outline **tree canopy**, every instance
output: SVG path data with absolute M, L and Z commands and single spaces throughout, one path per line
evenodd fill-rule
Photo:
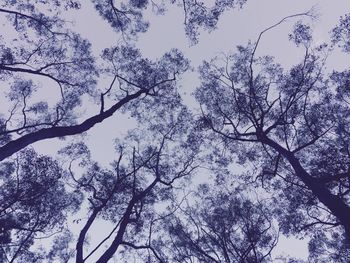
M 201 43 L 202 35 L 220 31 L 220 23 L 244 11 L 254 0 L 176 1 L 53 0 L 4 0 L 0 5 L 1 32 L 0 39 L 0 81 L 2 86 L 0 109 L 0 262 L 133 262 L 190 263 L 211 262 L 215 263 L 302 262 L 350 262 L 350 89 L 350 71 L 340 63 L 329 63 L 331 56 L 350 56 L 350 14 L 343 14 L 328 32 L 328 40 L 320 40 L 313 30 L 321 17 L 313 8 L 300 13 L 290 13 L 263 27 L 253 39 L 246 39 L 229 52 L 225 50 L 213 56 L 201 49 L 202 64 L 197 68 L 187 55 Z M 166 16 L 173 13 L 182 15 L 176 22 L 186 38 L 187 50 L 175 45 L 158 57 L 147 57 L 139 45 L 143 36 L 152 30 L 152 22 L 156 16 Z M 284 52 L 295 52 L 294 62 L 287 64 L 264 50 L 262 45 L 272 31 L 281 30 L 284 38 L 290 40 Z M 94 12 L 96 27 L 89 28 L 90 33 L 98 32 L 101 24 L 110 31 L 104 38 L 120 40 L 101 47 L 95 44 L 96 39 L 86 37 L 76 24 L 86 23 L 85 28 L 91 26 L 86 18 L 78 17 L 85 12 Z M 280 236 L 307 240 L 301 242 L 310 252 L 302 259 L 278 252 Z M 108 140 L 111 130 L 117 134 L 108 143 L 115 149 L 111 157 L 107 151 L 96 157 L 88 139 L 99 141 Z M 95 139 L 91 134 L 99 125 L 104 129 Z M 134 124 L 129 127 L 122 121 L 130 118 Z M 48 151 L 43 152 L 38 142 L 44 143 Z M 189 78 L 200 80 L 194 87 Z M 153 50 L 158 47 L 155 38 Z M 107 165 L 101 159 L 111 160 Z

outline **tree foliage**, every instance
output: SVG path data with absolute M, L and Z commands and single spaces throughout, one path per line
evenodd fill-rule
M 268 209 L 267 205 L 260 202 L 255 204 L 242 194 L 236 191 L 218 191 L 207 185 L 201 185 L 196 192 L 196 197 L 192 198 L 181 211 L 164 222 L 164 227 L 168 229 L 170 235 L 168 240 L 171 258 L 170 262 L 271 262 L 271 251 L 277 243 L 278 237 L 278 231 L 275 230 L 271 219 L 271 213 Z M 199 199 L 192 205 L 193 199 Z
M 2 256 L 3 260 L 7 259 L 10 262 L 23 262 L 37 258 L 41 258 L 41 254 L 34 251 L 30 251 L 29 248 L 34 242 L 36 238 L 43 238 L 61 230 L 68 214 L 77 211 L 81 202 L 82 195 L 75 191 L 68 192 L 65 187 L 64 173 L 56 161 L 49 157 L 45 156 L 40 156 L 31 149 L 27 149 L 18 153 L 14 162 L 2 162 L 2 169 L 1 206 L 0 217 Z
M 231 154 L 237 154 L 242 163 L 256 163 L 259 167 L 250 180 L 261 181 L 262 188 L 273 189 L 277 195 L 276 202 L 280 203 L 276 214 L 284 233 L 294 233 L 309 229 L 332 227 L 337 234 L 331 235 L 338 240 L 332 242 L 349 242 L 340 240 L 343 233 L 346 241 L 349 237 L 349 157 L 349 146 L 346 134 L 348 113 L 348 108 L 343 102 L 343 92 L 339 89 L 340 79 L 334 81 L 337 75 L 344 77 L 345 72 L 328 74 L 325 71 L 325 52 L 327 45 L 313 46 L 309 27 L 298 22 L 289 38 L 304 49 L 304 55 L 301 62 L 286 71 L 269 56 L 256 57 L 255 53 L 262 33 L 256 43 L 238 47 L 237 53 L 224 58 L 222 66 L 215 61 L 205 62 L 201 68 L 202 86 L 196 91 L 196 97 L 203 107 L 202 130 L 211 131 L 209 138 L 220 141 Z M 314 237 L 320 242 L 320 236 Z
M 234 52 L 206 59 L 196 71 L 180 49 L 173 48 L 158 58 L 145 58 L 134 42 L 150 28 L 149 14 L 161 15 L 172 8 L 182 11 L 182 26 L 191 46 L 198 43 L 201 32 L 215 30 L 222 15 L 230 9 L 243 7 L 247 0 L 185 1 L 111 0 L 91 1 L 94 10 L 121 40 L 121 44 L 95 49 L 90 38 L 86 39 L 71 25 L 69 13 L 83 10 L 85 2 L 73 0 L 58 1 L 36 0 L 5 0 L 0 3 L 0 18 L 6 33 L 0 36 L 0 81 L 2 86 L 0 112 L 0 261 L 5 262 L 109 262 L 113 259 L 123 262 L 256 262 L 301 262 L 296 259 L 272 254 L 280 234 L 309 239 L 309 262 L 350 262 L 350 183 L 349 70 L 330 70 L 326 67 L 328 55 L 335 51 L 350 53 L 349 13 L 344 15 L 330 33 L 331 43 L 315 43 L 311 25 L 305 21 L 315 18 L 311 11 L 288 16 L 262 31 L 254 42 L 238 46 Z M 116 114 L 125 114 L 138 124 L 114 140 L 115 152 L 109 167 L 96 161 L 82 135 L 108 119 L 115 121 L 115 127 L 123 127 Z M 260 55 L 259 46 L 269 32 L 290 19 L 299 19 L 286 35 L 303 55 L 295 65 L 282 66 L 272 55 Z M 180 81 L 183 73 L 199 74 L 201 82 L 193 94 L 198 104 L 199 114 L 185 102 Z M 54 155 L 45 155 L 36 150 L 36 142 L 57 137 L 69 142 Z M 206 178 L 204 183 L 198 184 L 197 179 Z

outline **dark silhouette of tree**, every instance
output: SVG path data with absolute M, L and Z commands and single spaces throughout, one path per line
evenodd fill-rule
M 76 244 L 76 262 L 84 262 L 92 256 L 98 255 L 96 262 L 107 262 L 123 247 L 139 247 L 139 243 L 145 239 L 142 249 L 149 250 L 157 259 L 158 255 L 152 246 L 151 239 L 153 218 L 157 213 L 154 207 L 158 202 L 165 202 L 171 195 L 174 184 L 183 177 L 191 176 L 197 166 L 195 157 L 199 148 L 186 142 L 186 133 L 184 129 L 188 125 L 188 111 L 182 111 L 178 116 L 174 116 L 175 120 L 174 124 L 158 124 L 157 131 L 152 136 L 154 141 L 150 141 L 145 131 L 137 131 L 130 133 L 122 143 L 117 145 L 118 154 L 117 159 L 112 165 L 112 169 L 104 169 L 95 163 L 88 166 L 87 171 L 80 178 L 76 177 L 70 166 L 69 170 L 74 183 L 78 189 L 84 193 L 89 204 L 88 217 L 79 234 Z M 111 232 L 94 247 L 87 249 L 86 239 L 88 234 L 94 231 L 93 224 L 98 220 L 103 220 L 112 223 Z M 63 150 L 70 158 L 74 152 L 87 153 L 87 149 L 82 145 L 72 145 Z
M 92 0 L 96 9 L 100 14 L 117 32 L 121 32 L 125 38 L 133 37 L 138 33 L 147 31 L 149 24 L 143 17 L 143 11 L 150 6 L 156 14 L 164 14 L 169 7 L 167 1 L 162 0 L 158 2 L 154 1 L 142 0 L 137 1 L 133 0 L 129 1 L 102 0 Z M 210 31 L 216 29 L 219 18 L 226 10 L 237 7 L 241 8 L 245 4 L 246 0 L 227 0 L 229 1 L 217 0 L 211 5 L 207 3 L 193 0 L 173 1 L 173 0 L 168 3 L 170 4 L 179 6 L 183 9 L 185 33 L 193 44 L 198 42 L 199 30 L 204 29 Z
M 50 4 L 43 2 L 44 6 L 48 5 L 53 11 L 47 15 L 40 12 L 34 5 L 17 2 L 6 1 L 0 11 L 7 17 L 17 35 L 8 41 L 16 44 L 10 47 L 6 41 L 1 43 L 0 66 L 0 72 L 1 80 L 6 83 L 7 88 L 3 93 L 8 99 L 9 113 L 3 114 L 0 119 L 1 130 L 1 139 L 0 160 L 3 160 L 14 153 L 35 142 L 40 140 L 79 134 L 88 130 L 96 124 L 111 116 L 130 102 L 138 99 L 145 95 L 154 97 L 169 93 L 169 87 L 175 80 L 176 76 L 186 70 L 186 61 L 178 51 L 173 50 L 155 63 L 141 57 L 138 51 L 129 47 L 119 47 L 107 49 L 102 52 L 102 61 L 98 60 L 91 53 L 91 46 L 89 42 L 68 29 L 61 29 L 67 24 L 56 12 L 60 11 L 60 2 L 54 2 Z M 99 101 L 100 109 L 96 114 L 79 121 L 76 111 L 82 104 L 82 96 L 89 96 Z M 32 98 L 37 98 L 36 94 L 40 94 L 40 89 L 55 89 L 50 86 L 56 86 L 60 95 L 50 104 L 46 101 L 33 102 Z M 110 87 L 97 87 L 98 76 L 111 78 Z M 72 1 L 67 1 L 65 8 L 79 8 L 79 4 Z M 96 8 L 105 15 L 101 8 L 113 11 L 113 6 L 100 7 L 102 0 Z M 138 3 L 130 2 L 131 7 L 137 10 L 143 6 Z M 135 22 L 139 24 L 138 20 L 127 19 L 128 25 Z M 116 19 L 107 15 L 108 21 Z M 111 22 L 113 27 L 121 25 Z M 108 62 L 107 67 L 101 64 Z M 114 87 L 119 83 L 119 89 Z
M 175 64 L 183 64 L 179 61 L 172 66 L 173 71 L 157 67 L 147 67 L 148 71 L 130 72 L 132 66 L 148 63 L 140 58 L 136 51 L 124 52 L 118 61 L 112 61 L 114 69 L 111 86 L 105 90 L 96 88 L 97 78 L 103 69 L 97 63 L 90 50 L 90 43 L 77 34 L 66 29 L 62 30 L 66 23 L 59 15 L 62 2 L 56 1 L 51 3 L 41 2 L 52 13 L 47 15 L 40 11 L 34 4 L 30 4 L 24 1 L 5 1 L 0 9 L 0 13 L 6 15 L 13 28 L 19 34 L 11 40 L 17 44 L 10 48 L 6 43 L 0 43 L 1 48 L 0 61 L 0 79 L 7 82 L 8 90 L 5 95 L 9 98 L 9 114 L 0 117 L 1 133 L 1 139 L 0 160 L 3 160 L 19 150 L 39 140 L 78 134 L 86 131 L 96 124 L 109 117 L 123 106 L 143 95 L 153 93 L 155 88 L 161 88 L 163 84 L 175 79 L 175 75 L 182 72 L 184 68 L 176 68 Z M 132 28 L 128 34 L 134 35 L 136 32 L 145 31 L 148 23 L 142 22 L 142 10 L 148 5 L 148 1 L 131 1 L 127 4 L 121 3 L 119 9 L 113 1 L 100 1 L 95 3 L 98 11 L 116 30 L 124 32 L 128 28 Z M 218 1 L 213 8 L 206 8 L 202 3 L 183 1 L 184 6 L 186 30 L 190 36 L 196 34 L 198 26 L 203 26 L 209 28 L 215 28 L 219 16 L 225 9 L 235 6 L 235 1 Z M 82 103 L 80 98 L 84 95 L 100 98 L 101 109 L 99 113 L 78 123 L 74 110 Z M 35 95 L 39 84 L 34 82 L 36 78 L 45 81 L 45 86 L 57 86 L 61 95 L 53 105 L 49 105 L 46 101 L 31 103 L 29 99 Z M 117 100 L 113 100 L 110 108 L 104 110 L 105 96 L 115 97 L 112 88 L 116 80 L 124 82 L 126 90 L 117 95 Z M 79 8 L 80 4 L 76 1 L 65 1 L 63 8 Z M 155 76 L 155 79 L 140 79 L 144 76 Z M 114 59 L 112 54 L 108 59 Z M 155 73 L 157 69 L 163 71 Z M 38 6 L 40 1 L 35 1 Z M 244 1 L 237 3 L 242 5 Z M 132 92 L 127 89 L 131 87 Z
M 203 63 L 199 70 L 202 83 L 195 93 L 203 114 L 195 121 L 192 114 L 184 105 L 177 86 L 177 79 L 190 68 L 190 63 L 178 49 L 172 49 L 156 60 L 145 58 L 133 44 L 139 34 L 149 29 L 146 13 L 152 9 L 155 14 L 164 14 L 168 8 L 179 8 L 183 13 L 184 28 L 191 44 L 197 44 L 201 30 L 213 31 L 225 10 L 244 6 L 246 0 L 216 0 L 212 4 L 191 0 L 173 1 L 132 0 L 128 1 L 92 0 L 95 10 L 115 32 L 123 37 L 123 44 L 94 51 L 91 42 L 72 30 L 65 11 L 79 10 L 84 2 L 75 0 L 3 0 L 0 4 L 0 18 L 7 23 L 6 33 L 0 36 L 0 56 L 1 108 L 6 110 L 0 114 L 0 262 L 108 262 L 117 258 L 129 263 L 131 259 L 148 262 L 272 262 L 271 252 L 277 243 L 276 219 L 283 234 L 309 238 L 309 260 L 313 262 L 349 262 L 350 218 L 349 76 L 350 70 L 328 72 L 325 67 L 328 54 L 338 47 L 346 53 L 350 52 L 350 15 L 345 15 L 331 33 L 331 44 L 314 45 L 310 26 L 298 20 L 288 38 L 305 53 L 299 64 L 284 69 L 270 56 L 256 56 L 259 45 L 266 33 L 290 18 L 312 17 L 312 12 L 288 16 L 260 33 L 256 42 L 238 48 L 235 54 Z M 118 112 L 125 113 L 138 122 L 137 127 L 115 141 L 115 160 L 109 167 L 103 167 L 92 159 L 83 139 L 62 149 L 53 157 L 40 155 L 30 145 L 42 140 L 83 134 Z M 196 197 L 181 199 L 181 190 L 194 188 L 190 180 L 199 167 L 205 166 L 218 180 L 230 178 L 233 161 L 246 165 L 241 175 L 235 170 L 234 183 L 244 187 L 229 191 L 224 184 L 203 184 L 195 191 Z M 98 223 L 104 223 L 110 231 L 99 241 L 94 236 Z M 300 262 L 293 259 L 280 257 L 281 262 Z M 72 224 L 81 228 L 75 235 Z M 40 246 L 40 240 L 48 241 L 45 246 Z M 251 196 L 251 185 L 257 188 Z M 74 212 L 77 218 L 70 222 Z M 116 126 L 123 125 L 116 120 Z
M 152 227 L 157 213 L 156 205 L 167 201 L 171 197 L 174 185 L 193 174 L 198 164 L 196 159 L 199 143 L 190 142 L 191 132 L 191 115 L 176 99 L 165 104 L 168 113 L 162 115 L 154 109 L 155 116 L 147 120 L 143 115 L 135 116 L 143 119 L 148 130 L 138 129 L 129 132 L 128 136 L 116 143 L 117 159 L 109 169 L 103 168 L 91 159 L 88 148 L 82 143 L 73 144 L 59 151 L 69 163 L 68 171 L 64 173 L 61 167 L 49 157 L 40 157 L 32 150 L 22 150 L 14 161 L 3 162 L 3 176 L 6 184 L 2 186 L 0 194 L 2 201 L 0 218 L 1 226 L 1 245 L 4 261 L 17 262 L 35 261 L 40 262 L 57 259 L 66 263 L 74 256 L 76 262 L 86 262 L 92 258 L 100 262 L 108 262 L 125 247 L 150 251 L 155 258 L 159 257 L 151 242 Z M 83 223 L 79 236 L 75 237 L 70 233 L 70 226 L 66 226 L 67 215 L 80 208 L 80 213 L 88 214 L 86 219 L 76 219 Z M 94 235 L 96 222 L 104 222 L 111 226 L 110 232 L 94 246 L 90 246 L 87 242 L 89 235 Z M 49 238 L 56 233 L 51 249 L 45 248 L 39 251 L 32 247 L 37 239 Z M 73 172 L 78 169 L 76 165 L 82 167 L 79 172 Z M 64 187 L 71 189 L 67 194 Z M 75 250 L 71 247 L 75 243 Z M 145 243 L 139 247 L 140 242 Z
M 186 206 L 182 205 L 175 214 L 164 221 L 164 227 L 168 232 L 167 244 L 169 249 L 168 254 L 171 262 L 237 262 L 244 263 L 271 262 L 271 252 L 277 243 L 278 237 L 278 232 L 274 228 L 271 221 L 271 212 L 267 207 L 268 202 L 255 204 L 238 191 L 229 192 L 215 186 L 201 185 L 191 198 L 187 197 L 188 201 Z
M 350 23 L 350 14 L 345 14 L 345 16 L 340 18 L 339 26 L 338 24 L 332 31 L 332 41 L 334 44 L 338 44 L 343 50 L 345 52 L 349 53 L 350 51 L 350 31 L 349 27 Z
M 176 77 L 187 69 L 189 63 L 178 50 L 172 50 L 155 62 L 143 58 L 138 50 L 129 45 L 104 49 L 100 58 L 93 57 L 89 41 L 66 28 L 67 23 L 63 18 L 62 12 L 67 9 L 80 9 L 80 4 L 76 1 L 37 1 L 30 3 L 23 1 L 4 1 L 0 7 L 0 13 L 5 16 L 13 33 L 0 41 L 0 79 L 5 86 L 3 94 L 8 101 L 8 112 L 0 116 L 0 159 L 4 168 L 1 189 L 2 208 L 0 217 L 1 225 L 1 256 L 4 261 L 43 261 L 61 257 L 65 262 L 74 254 L 68 246 L 73 237 L 67 231 L 58 236 L 54 245 L 47 255 L 42 251 L 31 250 L 34 240 L 40 237 L 39 232 L 49 236 L 56 230 L 62 231 L 69 209 L 78 209 L 79 199 L 76 192 L 67 193 L 65 188 L 69 186 L 66 176 L 63 180 L 61 168 L 48 157 L 38 157 L 34 151 L 25 147 L 41 140 L 81 134 L 120 110 L 127 111 L 140 120 L 147 115 L 153 116 L 153 120 L 160 121 L 161 115 L 171 119 L 172 114 L 163 114 L 165 110 L 174 111 L 180 100 L 175 84 Z M 151 210 L 146 213 L 151 213 L 156 197 L 156 191 L 163 191 L 161 186 L 169 189 L 176 180 L 192 172 L 193 155 L 189 154 L 171 164 L 175 157 L 164 163 L 165 144 L 184 128 L 173 128 L 164 134 L 158 123 L 154 123 L 149 129 L 163 136 L 159 145 L 142 149 L 134 147 L 132 152 L 125 153 L 120 147 L 120 156 L 113 171 L 104 170 L 97 165 L 92 165 L 89 173 L 78 179 L 72 176 L 77 187 L 76 191 L 84 195 L 92 194 L 89 200 L 91 213 L 79 236 L 76 247 L 76 261 L 82 262 L 99 248 L 92 249 L 91 254 L 83 255 L 84 243 L 88 230 L 96 218 L 110 220 L 117 225 L 110 235 L 114 240 L 110 246 L 101 256 L 98 262 L 106 262 L 113 257 L 120 245 L 131 246 L 132 242 L 126 242 L 123 238 L 130 229 L 139 227 L 144 206 Z M 144 4 L 130 1 L 129 5 L 134 11 L 123 13 L 134 17 L 123 24 L 114 24 L 107 18 L 111 25 L 121 31 L 135 23 L 138 29 L 130 31 L 132 35 L 145 29 L 138 10 L 143 8 Z M 84 95 L 96 100 L 96 115 L 81 118 L 77 113 L 83 104 Z M 50 104 L 44 97 L 40 102 L 40 91 L 52 89 L 55 94 L 55 86 L 59 95 Z M 99 78 L 109 77 L 111 81 L 109 87 L 98 87 Z M 118 11 L 112 1 L 108 8 L 114 12 Z M 96 6 L 101 15 L 105 17 L 105 11 Z M 118 201 L 121 206 L 115 207 L 111 200 Z M 42 161 L 46 166 L 40 168 Z M 54 249 L 61 249 L 60 254 Z M 80 150 L 88 151 L 81 146 Z M 149 113 L 144 111 L 153 110 Z
M 259 180 L 264 188 L 273 189 L 278 197 L 276 201 L 280 200 L 277 215 L 282 218 L 281 227 L 285 233 L 294 233 L 312 227 L 319 226 L 324 229 L 330 227 L 341 233 L 334 235 L 340 243 L 343 229 L 346 237 L 350 238 L 349 176 L 349 148 L 347 132 L 348 107 L 338 98 L 343 96 L 340 87 L 346 73 L 333 73 L 330 77 L 325 70 L 326 55 L 329 50 L 326 44 L 314 47 L 312 43 L 312 35 L 310 27 L 300 22 L 296 23 L 293 32 L 289 37 L 298 46 L 304 49 L 304 56 L 300 63 L 286 70 L 274 61 L 273 57 L 267 56 L 257 57 L 255 53 L 261 39 L 265 32 L 274 28 L 286 19 L 285 17 L 278 23 L 261 32 L 257 41 L 246 46 L 239 46 L 236 53 L 224 58 L 225 63 L 221 65 L 215 61 L 205 62 L 201 68 L 202 86 L 196 91 L 196 96 L 202 107 L 203 114 L 200 123 L 203 130 L 207 130 L 211 140 L 220 141 L 228 151 L 239 156 L 241 162 L 252 162 L 259 167 L 254 180 Z M 335 35 L 345 31 L 343 19 L 340 26 L 335 31 Z M 342 229 L 336 228 L 341 225 Z
M 113 78 L 109 88 L 98 96 L 100 100 L 100 108 L 97 114 L 78 123 L 74 110 L 81 102 L 81 96 L 90 92 L 97 94 L 91 90 L 96 86 L 87 87 L 88 83 L 82 83 L 80 92 L 78 84 L 72 85 L 71 92 L 63 90 L 61 100 L 51 109 L 44 101 L 37 103 L 31 103 L 30 99 L 37 88 L 31 80 L 15 80 L 8 95 L 12 104 L 10 115 L 1 119 L 2 129 L 1 133 L 3 145 L 0 150 L 0 161 L 10 156 L 14 153 L 39 140 L 81 134 L 110 116 L 130 102 L 145 95 L 153 98 L 165 94 L 175 94 L 169 90 L 174 87 L 175 76 L 186 70 L 187 62 L 178 51 L 174 50 L 164 55 L 162 59 L 156 63 L 141 58 L 139 53 L 136 49 L 123 47 L 104 50 L 103 58 L 112 65 L 106 69 Z M 112 99 L 111 106 L 105 107 L 107 95 Z M 72 75 L 78 73 L 77 79 L 86 79 L 72 68 Z M 72 79 L 67 68 L 63 68 L 67 78 Z M 119 90 L 114 87 L 117 79 L 119 83 Z M 77 60 L 77 66 L 84 69 L 83 65 Z M 59 71 L 52 69 L 54 73 L 62 76 Z M 172 67 L 166 67 L 169 63 Z M 91 73 L 88 69 L 86 74 Z M 32 74 L 37 74 L 37 70 Z
M 36 238 L 43 238 L 61 230 L 61 226 L 66 220 L 67 213 L 71 213 L 78 210 L 81 199 L 81 195 L 77 192 L 67 192 L 65 188 L 63 172 L 57 162 L 46 156 L 40 156 L 30 149 L 17 153 L 15 162 L 3 162 L 1 165 L 1 176 L 4 183 L 1 187 L 0 194 L 0 237 L 1 249 L 0 254 L 3 262 L 25 262 L 26 259 L 31 261 L 41 257 L 40 253 L 30 251 L 29 248 L 34 242 Z

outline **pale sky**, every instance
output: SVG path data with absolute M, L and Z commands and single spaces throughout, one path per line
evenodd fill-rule
M 205 31 L 201 33 L 198 44 L 191 47 L 183 29 L 183 13 L 180 7 L 172 6 L 164 15 L 156 16 L 149 12 L 150 29 L 145 33 L 141 34 L 135 43 L 145 57 L 152 59 L 158 58 L 172 48 L 178 48 L 190 59 L 194 68 L 198 67 L 204 59 L 208 60 L 222 53 L 234 52 L 237 45 L 245 45 L 250 40 L 254 42 L 260 32 L 286 16 L 307 11 L 313 7 L 319 15 L 318 21 L 304 20 L 310 22 L 314 30 L 314 38 L 317 43 L 329 40 L 328 32 L 339 22 L 339 17 L 350 10 L 350 1 L 346 0 L 331 1 L 301 0 L 249 0 L 242 10 L 231 10 L 225 13 L 219 21 L 217 30 L 209 34 Z M 102 49 L 108 47 L 122 43 L 122 40 L 95 11 L 90 0 L 83 3 L 83 12 L 79 11 L 79 16 L 75 16 L 75 11 L 72 13 L 76 22 L 75 26 L 77 31 L 92 42 L 94 50 L 97 56 Z M 256 55 L 272 55 L 276 57 L 276 61 L 286 67 L 299 62 L 304 51 L 295 47 L 288 39 L 288 35 L 291 31 L 294 23 L 300 18 L 295 18 L 289 20 L 265 34 L 260 43 Z M 98 159 L 107 163 L 105 156 L 113 156 L 114 151 L 113 146 L 110 142 L 121 132 L 126 132 L 128 127 L 135 125 L 134 121 L 125 116 L 116 115 L 96 126 L 88 132 L 94 155 Z M 198 76 L 195 72 L 187 72 L 179 83 L 181 87 L 180 92 L 184 93 L 184 98 L 190 107 L 198 107 L 191 94 L 199 85 Z M 328 60 L 327 66 L 330 70 L 343 68 L 349 65 L 349 59 L 346 55 L 335 52 Z M 101 80 L 101 87 L 107 87 L 110 80 Z M 89 103 L 89 110 L 92 114 L 96 111 Z M 45 145 L 47 141 L 39 143 Z M 102 132 L 105 136 L 99 136 Z
M 171 48 L 179 48 L 191 61 L 194 68 L 198 67 L 204 59 L 208 60 L 222 52 L 226 53 L 235 50 L 236 45 L 245 45 L 250 40 L 254 42 L 257 38 L 259 32 L 270 26 L 286 16 L 307 11 L 313 7 L 319 15 L 318 20 L 313 22 L 309 20 L 314 30 L 314 38 L 317 43 L 329 40 L 329 30 L 338 23 L 340 16 L 350 11 L 350 0 L 248 0 L 241 10 L 228 11 L 222 16 L 218 24 L 218 29 L 210 34 L 205 31 L 201 33 L 198 45 L 190 46 L 183 29 L 183 13 L 181 9 L 173 6 L 162 16 L 149 15 L 150 27 L 146 33 L 139 36 L 136 46 L 141 49 L 143 55 L 152 59 L 159 57 Z M 118 114 L 97 125 L 87 132 L 87 141 L 92 150 L 93 158 L 106 165 L 114 158 L 113 139 L 126 133 L 127 129 L 134 126 L 135 122 L 127 116 Z M 98 54 L 103 48 L 116 45 L 122 40 L 94 10 L 90 1 L 83 1 L 83 10 L 79 11 L 79 16 L 74 15 L 76 11 L 71 11 L 72 18 L 76 19 L 75 29 L 93 43 L 93 50 Z M 266 34 L 261 41 L 256 55 L 276 55 L 276 60 L 286 67 L 298 62 L 302 54 L 302 50 L 297 49 L 288 39 L 288 35 L 298 18 L 289 20 Z M 279 244 L 275 251 L 275 255 L 285 253 L 295 257 L 306 259 L 307 255 L 307 248 L 306 241 L 299 241 L 293 238 L 281 237 Z M 181 91 L 190 107 L 196 108 L 197 106 L 191 94 L 199 84 L 196 73 L 188 72 L 180 81 Z M 328 58 L 328 70 L 339 69 L 349 65 L 349 57 L 343 54 L 336 53 Z M 62 146 L 55 139 L 37 142 L 36 147 L 42 151 L 51 153 Z M 90 107 L 86 114 L 93 115 L 95 108 Z M 102 80 L 100 85 L 107 85 L 109 80 Z M 88 100 L 85 105 L 90 105 Z M 69 143 L 72 138 L 68 138 Z

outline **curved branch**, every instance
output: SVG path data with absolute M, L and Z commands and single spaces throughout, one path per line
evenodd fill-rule
M 0 162 L 18 151 L 35 142 L 40 141 L 46 139 L 67 136 L 79 134 L 88 130 L 98 123 L 112 116 L 116 111 L 129 102 L 137 98 L 143 94 L 148 92 L 148 89 L 142 89 L 135 93 L 125 97 L 111 107 L 107 110 L 94 116 L 87 119 L 83 122 L 79 124 L 70 126 L 66 126 L 54 127 L 42 129 L 33 133 L 27 134 L 0 147 Z

